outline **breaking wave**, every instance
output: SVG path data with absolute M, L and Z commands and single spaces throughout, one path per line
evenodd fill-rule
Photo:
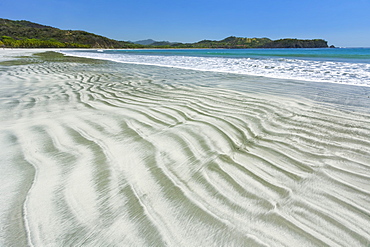
M 291 58 L 239 57 L 238 58 L 225 56 L 202 56 L 187 55 L 185 51 L 183 55 L 178 54 L 174 55 L 160 54 L 162 52 L 153 52 L 153 54 L 143 54 L 132 51 L 128 52 L 124 50 L 107 50 L 103 52 L 91 51 L 63 51 L 64 54 L 99 59 L 104 59 L 118 62 L 127 63 L 171 67 L 204 71 L 223 72 L 284 79 L 304 80 L 309 81 L 325 82 L 363 86 L 370 86 L 370 63 L 346 62 L 341 60 L 335 61 L 317 59 L 313 60 Z M 172 54 L 170 50 L 168 53 Z M 189 53 L 192 54 L 190 49 Z

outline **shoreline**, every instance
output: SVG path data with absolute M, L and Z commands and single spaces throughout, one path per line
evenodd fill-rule
M 210 55 L 206 52 L 200 54 L 196 51 L 206 51 L 210 50 L 219 51 L 220 49 L 207 49 L 203 50 L 191 49 L 195 52 L 186 55 L 187 49 L 165 49 L 163 50 L 170 52 L 163 54 L 159 51 L 164 49 L 152 49 L 145 55 L 145 50 L 115 50 L 118 51 L 128 51 L 126 54 L 110 53 L 110 49 L 105 52 L 96 53 L 94 49 L 90 52 L 76 52 L 62 51 L 63 54 L 94 59 L 100 59 L 129 64 L 136 64 L 174 68 L 222 73 L 240 74 L 252 76 L 262 76 L 267 78 L 300 80 L 305 81 L 326 83 L 345 84 L 359 86 L 370 87 L 365 78 L 369 76 L 365 68 L 370 61 L 370 57 L 367 59 L 356 61 L 343 59 L 336 62 L 338 54 L 328 54 L 315 60 L 317 56 L 315 53 L 300 53 L 303 49 L 295 49 L 294 52 L 289 52 L 285 49 L 274 49 L 283 53 L 279 54 L 267 52 L 261 55 L 255 50 L 259 51 L 264 49 L 249 49 L 244 57 L 239 57 L 235 50 L 227 56 L 222 55 L 230 50 L 221 48 L 222 53 Z M 336 63 L 336 68 L 332 63 Z M 315 51 L 316 49 L 307 49 Z M 362 73 L 354 77 L 358 73 Z

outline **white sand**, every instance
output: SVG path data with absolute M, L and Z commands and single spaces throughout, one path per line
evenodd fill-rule
M 118 64 L 86 64 L 72 61 L 68 63 L 36 63 L 14 66 L 1 66 L 0 75 L 2 86 L 0 92 L 1 182 L 0 205 L 0 245 L 7 246 L 23 245 L 44 246 L 365 246 L 369 245 L 370 205 L 370 116 L 363 112 L 336 110 L 334 105 L 261 93 L 245 93 L 223 88 L 189 85 L 187 80 L 228 80 L 221 75 L 204 72 L 191 72 L 182 70 Z M 0 50 L 1 57 L 26 55 L 43 50 Z

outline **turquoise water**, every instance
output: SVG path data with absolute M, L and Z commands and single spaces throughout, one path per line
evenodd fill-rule
M 196 70 L 240 74 L 273 78 L 335 83 L 362 86 L 370 86 L 370 48 L 348 48 L 324 49 L 319 49 L 167 49 L 145 50 L 92 50 L 70 51 L 62 51 L 68 55 L 78 56 L 99 59 L 104 59 L 124 63 L 151 65 Z
M 131 54 L 154 55 L 167 55 L 172 56 L 176 55 L 185 56 L 218 57 L 237 58 L 266 58 L 270 57 L 287 58 L 297 58 L 304 59 L 336 61 L 357 62 L 370 63 L 370 48 L 347 48 L 325 49 L 320 48 L 316 49 L 164 49 L 142 50 L 119 50 L 105 51 L 112 54 L 122 53 L 120 54 Z

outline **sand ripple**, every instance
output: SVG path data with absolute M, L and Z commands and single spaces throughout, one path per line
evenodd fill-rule
M 3 201 L 8 201 L 7 206 L 1 206 L 1 243 L 7 246 L 15 246 L 20 243 L 36 246 L 368 246 L 370 242 L 370 126 L 370 115 L 360 112 L 339 110 L 332 106 L 310 100 L 294 99 L 268 93 L 249 93 L 224 88 L 186 83 L 190 80 L 223 80 L 223 75 L 165 68 L 159 69 L 134 65 L 92 64 L 73 62 L 43 62 L 39 62 L 18 66 L 1 66 L 0 74 L 2 88 L 0 92 L 1 100 L 1 168 L 4 172 L 0 177 L 6 186 L 1 189 Z

